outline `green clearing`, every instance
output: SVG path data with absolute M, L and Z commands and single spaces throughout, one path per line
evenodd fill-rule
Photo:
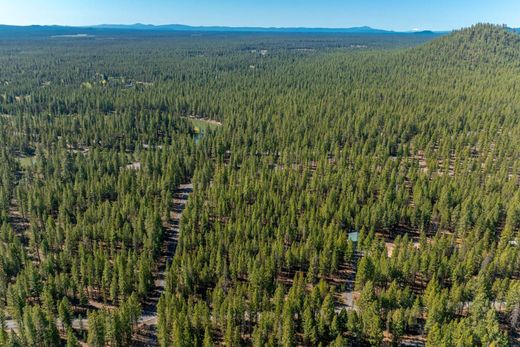
M 25 169 L 31 166 L 35 163 L 35 157 L 18 157 L 18 160 L 22 168 Z
M 214 130 L 221 126 L 219 122 L 211 120 L 194 118 L 187 118 L 193 125 L 196 131 L 204 133 L 205 132 L 209 129 L 210 130 Z

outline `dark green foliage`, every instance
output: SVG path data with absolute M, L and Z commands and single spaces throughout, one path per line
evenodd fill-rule
M 396 37 L 281 36 L 179 37 L 136 38 L 115 42 L 102 38 L 84 41 L 6 40 L 0 50 L 0 322 L 15 322 L 21 328 L 18 335 L 0 331 L 0 346 L 78 346 L 78 338 L 94 346 L 131 346 L 142 311 L 153 293 L 166 242 L 172 233 L 172 213 L 179 213 L 173 202 L 176 187 L 191 180 L 195 186 L 181 220 L 181 229 L 174 256 L 166 271 L 165 287 L 158 304 L 158 341 L 161 346 L 317 346 L 380 345 L 384 338 L 395 346 L 410 336 L 426 339 L 427 346 L 509 345 L 520 324 L 520 248 L 517 241 L 520 226 L 519 159 L 520 138 L 518 82 L 520 49 L 519 36 L 500 27 L 481 24 L 449 35 L 422 46 L 396 50 L 379 49 L 397 45 Z M 222 120 L 222 126 L 198 136 L 187 115 Z M 85 336 L 71 327 L 88 313 L 88 330 Z M 416 39 L 398 45 L 412 46 Z

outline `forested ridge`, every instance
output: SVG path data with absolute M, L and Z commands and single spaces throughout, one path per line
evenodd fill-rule
M 520 227 L 520 161 L 519 36 L 503 27 L 479 24 L 419 45 L 429 38 L 418 36 L 281 35 L 177 36 L 103 38 L 3 40 L 0 49 L 0 319 L 0 346 L 77 346 L 81 341 L 93 346 L 157 345 L 162 346 L 356 346 L 360 345 L 511 346 L 520 344 L 520 251 L 518 231 Z M 165 254 L 164 243 L 171 237 L 178 186 L 190 182 L 195 186 L 182 216 L 175 254 Z M 150 307 L 157 310 L 157 325 L 144 337 L 142 317 Z M 172 255 L 163 287 L 158 293 L 159 264 Z M 200 120 L 215 119 L 222 125 L 199 129 Z

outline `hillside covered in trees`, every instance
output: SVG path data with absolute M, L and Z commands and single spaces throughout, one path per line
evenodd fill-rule
M 207 33 L 197 36 L 187 33 L 153 35 L 113 33 L 79 38 L 23 34 L 16 39 L 0 37 L 0 346 L 138 346 L 370 346 L 393 345 L 456 346 L 514 346 L 520 344 L 520 81 L 520 36 L 506 28 L 481 23 L 439 38 L 423 34 L 390 35 Z

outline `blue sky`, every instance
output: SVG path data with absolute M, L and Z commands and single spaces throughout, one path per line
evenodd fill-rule
M 520 0 L 347 0 L 107 0 L 0 0 L 0 23 L 22 25 L 37 24 L 84 25 L 107 23 L 128 24 L 137 22 L 155 24 L 222 25 L 233 26 L 264 26 L 347 27 L 367 25 L 378 28 L 397 30 L 425 29 L 440 30 L 454 29 L 480 22 L 488 22 L 516 27 L 520 27 Z

